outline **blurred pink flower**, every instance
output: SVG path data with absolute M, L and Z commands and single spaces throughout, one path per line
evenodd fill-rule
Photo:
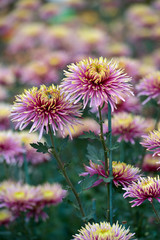
M 143 140 L 140 142 L 142 145 L 143 146 L 146 148 L 147 148 L 147 150 L 154 152 L 153 157 L 157 155 L 160 156 L 160 131 L 154 130 L 155 131 L 151 132 L 147 135 L 143 136 Z
M 124 112 L 120 112 L 113 115 L 112 122 L 112 133 L 114 136 L 118 136 L 118 142 L 122 141 L 123 140 L 127 142 L 131 142 L 133 144 L 135 143 L 135 139 L 138 138 L 139 138 L 146 133 L 151 129 L 152 131 L 154 128 L 154 119 L 153 121 L 145 119 L 143 117 L 136 115 L 138 116 L 133 116 L 132 114 Z M 106 120 L 105 122 L 106 126 L 108 124 Z M 107 130 L 106 128 L 105 133 Z
M 1 161 L 4 161 L 8 164 L 15 164 L 17 163 L 21 165 L 23 162 L 23 158 L 24 148 L 22 147 L 20 139 L 17 133 L 13 133 L 12 131 L 1 131 L 0 134 L 0 157 Z
M 150 171 L 148 172 L 152 171 L 155 172 L 159 170 L 160 170 L 160 157 L 155 156 L 154 158 L 151 154 L 146 154 L 143 160 L 143 162 L 142 167 L 143 171 Z
M 144 104 L 147 103 L 150 99 L 154 98 L 158 98 L 158 99 L 160 103 L 160 71 L 156 71 L 158 72 L 154 72 L 148 75 L 143 79 L 142 79 L 140 83 L 137 87 L 137 88 L 139 92 L 139 96 L 147 96 L 146 100 L 142 103 Z

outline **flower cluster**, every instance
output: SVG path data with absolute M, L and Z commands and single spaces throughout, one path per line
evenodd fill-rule
M 67 191 L 62 189 L 61 185 L 60 185 L 56 183 L 52 184 L 46 183 L 47 184 L 36 186 L 38 187 L 27 185 L 29 184 L 22 184 L 19 182 L 16 183 L 8 181 L 7 181 L 0 183 L 0 205 L 1 207 L 5 207 L 8 209 L 13 213 L 14 217 L 19 217 L 20 213 L 25 212 L 27 217 L 34 217 L 37 221 L 41 216 L 44 221 L 47 216 L 47 215 L 44 211 L 44 207 L 48 207 L 52 205 L 55 205 L 61 202 L 66 195 Z
M 131 165 L 127 164 L 123 162 L 118 162 L 114 161 L 112 162 L 113 174 L 113 182 L 117 188 L 120 185 L 124 186 L 128 186 L 132 181 L 137 181 L 141 174 L 140 173 L 140 169 Z M 85 170 L 87 171 L 79 175 L 81 176 L 85 176 L 88 175 L 92 176 L 96 174 L 99 179 L 91 186 L 93 187 L 98 185 L 102 182 L 104 182 L 104 180 L 103 178 L 107 178 L 106 179 L 109 177 L 109 170 L 106 174 L 104 166 L 104 162 L 103 161 L 101 165 L 99 164 L 93 163 L 90 159 L 90 166 L 86 166 L 85 164 Z M 102 178 L 100 177 L 104 177 Z
M 117 223 L 111 226 L 110 223 L 106 222 L 101 222 L 99 223 L 89 223 L 87 224 L 79 230 L 79 233 L 73 236 L 74 238 L 72 239 L 77 240 L 96 240 L 94 239 L 101 240 L 111 240 L 115 239 L 120 240 L 127 240 L 132 239 L 132 238 L 134 235 L 134 233 L 130 233 L 129 230 L 130 229 L 126 229 L 122 226 Z
M 159 203 L 160 201 L 160 181 L 159 176 L 153 178 L 151 177 L 142 177 L 137 181 L 139 182 L 134 182 L 130 185 L 128 187 L 122 188 L 126 191 L 123 196 L 124 196 L 124 198 L 130 197 L 135 199 L 129 202 L 134 204 L 132 206 L 132 207 L 141 205 L 145 200 L 147 200 L 151 202 L 154 200 L 152 199 L 157 199 Z
M 76 104 L 73 103 L 72 99 L 67 99 L 66 94 L 60 88 L 53 85 L 49 87 L 44 86 L 46 85 L 41 85 L 39 90 L 36 86 L 31 89 L 27 90 L 21 95 L 17 96 L 11 113 L 12 121 L 17 122 L 16 128 L 22 130 L 28 126 L 32 121 L 33 123 L 30 132 L 40 129 L 40 133 L 39 138 L 41 138 L 45 128 L 48 134 L 49 124 L 50 124 L 53 130 L 54 134 L 59 129 L 63 136 L 64 132 L 64 126 L 71 125 L 75 124 L 79 122 L 76 117 L 81 117 L 81 113 L 80 110 L 81 104 L 78 103 Z
M 125 100 L 121 95 L 128 95 L 132 94 L 131 87 L 129 83 L 130 79 L 124 72 L 122 69 L 117 69 L 117 62 L 109 61 L 105 58 L 101 57 L 99 59 L 95 58 L 95 59 L 90 58 L 85 60 L 83 60 L 76 64 L 72 64 L 68 66 L 68 71 L 65 71 L 65 77 L 61 85 L 66 92 L 75 99 L 75 102 L 77 102 L 81 99 L 83 100 L 84 108 L 85 108 L 90 99 L 90 106 L 102 106 L 103 102 L 109 102 L 113 111 L 116 106 L 115 105 L 117 101 L 118 96 L 121 100 Z

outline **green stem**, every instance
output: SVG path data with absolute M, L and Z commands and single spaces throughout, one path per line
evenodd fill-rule
M 107 155 L 108 149 L 106 146 L 104 138 L 103 129 L 103 124 L 102 117 L 101 108 L 99 105 L 98 109 L 99 113 L 99 118 L 100 132 L 100 139 L 103 147 L 104 153 L 105 167 L 105 171 L 107 174 L 108 170 L 108 159 Z
M 112 177 L 113 176 L 112 163 L 112 132 L 111 117 L 111 106 L 109 102 L 108 103 L 108 130 L 110 134 L 109 135 L 109 177 Z M 112 183 L 112 179 L 109 184 L 109 195 L 110 209 L 109 207 L 110 213 L 110 223 L 112 226 L 113 222 L 113 194 Z
M 57 161 L 59 167 L 63 175 L 66 180 L 67 183 L 70 187 L 72 191 L 75 196 L 76 199 L 79 206 L 80 211 L 83 217 L 85 217 L 85 215 L 80 199 L 78 193 L 77 194 L 76 190 L 73 185 L 66 172 L 64 165 L 61 160 L 57 152 L 56 151 L 54 144 L 54 142 L 52 132 L 50 125 L 48 126 L 49 130 L 49 133 L 52 145 L 52 148 L 51 152 L 53 156 L 54 156 Z
M 155 208 L 153 204 L 153 202 L 150 202 L 152 206 L 154 212 L 157 218 L 158 223 L 160 223 L 160 215 L 159 217 L 158 213 Z

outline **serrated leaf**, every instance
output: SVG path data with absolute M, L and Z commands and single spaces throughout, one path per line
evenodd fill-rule
M 104 178 L 106 177 L 102 177 L 99 179 L 103 179 L 104 182 L 107 183 L 111 182 L 113 179 L 113 175 L 112 177 Z
M 82 180 L 80 182 L 81 185 L 83 190 L 90 189 L 88 188 L 92 187 L 93 184 L 96 180 L 97 182 L 97 175 L 92 175 L 94 176 L 87 176 Z
M 78 137 L 81 139 L 87 139 L 85 138 L 94 139 L 98 139 L 99 141 L 99 136 L 97 136 L 94 132 L 90 131 L 88 132 L 84 131 L 83 133 L 84 134 Z
M 95 147 L 89 144 L 88 143 L 87 150 L 87 155 L 86 155 L 88 159 L 89 160 L 93 160 L 91 161 L 97 162 L 99 160 L 103 160 L 104 158 L 104 153 L 102 149 L 100 149 L 102 148 L 98 149 Z
M 36 142 L 38 143 L 31 143 L 30 145 L 38 151 L 36 152 L 48 153 L 48 151 L 50 148 L 47 144 L 46 142 L 42 143 L 40 142 Z

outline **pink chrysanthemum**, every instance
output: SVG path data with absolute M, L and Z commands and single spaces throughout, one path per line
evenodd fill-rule
M 158 72 L 155 72 L 146 76 L 144 79 L 142 79 L 140 83 L 137 87 L 137 88 L 139 91 L 139 96 L 143 96 L 141 95 L 147 96 L 146 100 L 142 103 L 144 104 L 147 103 L 150 99 L 155 98 L 159 98 L 160 96 L 160 71 L 156 71 Z M 158 99 L 159 100 L 160 102 L 160 99 Z
M 25 92 L 21 95 L 17 96 L 11 113 L 12 121 L 17 122 L 16 128 L 22 130 L 28 126 L 32 122 L 33 122 L 32 126 L 29 132 L 40 130 L 39 140 L 42 136 L 45 127 L 47 134 L 48 132 L 48 125 L 50 124 L 55 135 L 56 130 L 60 130 L 63 136 L 64 128 L 67 124 L 72 126 L 74 124 L 79 123 L 77 117 L 81 117 L 81 113 L 80 110 L 81 104 L 74 104 L 72 99 L 67 99 L 66 95 L 61 88 L 52 85 L 49 87 L 44 86 L 46 85 L 41 85 L 39 90 L 36 86 L 29 90 L 25 90 Z
M 141 205 L 145 200 L 147 200 L 151 202 L 154 200 L 152 199 L 157 199 L 159 203 L 160 201 L 160 181 L 159 176 L 153 178 L 151 177 L 140 178 L 137 183 L 133 182 L 132 184 L 127 187 L 123 188 L 123 189 L 127 192 L 123 194 L 124 198 L 130 197 L 135 199 L 131 201 L 130 202 L 130 203 L 134 203 L 132 206 L 132 207 Z
M 112 162 L 113 176 L 113 182 L 117 188 L 120 185 L 124 186 L 128 186 L 132 181 L 137 181 L 141 174 L 140 173 L 140 169 L 132 166 L 123 162 L 118 162 L 114 161 Z M 108 178 L 109 176 L 109 172 L 105 173 L 104 162 L 102 162 L 102 165 L 97 164 L 93 163 L 90 159 L 90 166 L 86 166 L 85 164 L 85 170 L 87 171 L 79 175 L 82 176 L 91 175 L 89 176 L 97 175 L 99 179 L 91 186 L 93 187 L 98 185 L 102 182 L 104 182 L 105 181 L 101 178 L 100 177 Z
M 147 150 L 154 152 L 153 157 L 157 155 L 160 156 L 160 131 L 154 130 L 155 131 L 148 133 L 150 134 L 146 136 L 142 136 L 144 137 L 142 141 L 143 142 L 139 142 L 146 148 L 147 148 Z
M 15 216 L 18 216 L 20 212 L 25 212 L 32 209 L 36 203 L 36 199 L 38 196 L 37 191 L 35 188 L 28 185 L 22 185 L 19 183 L 13 183 L 0 192 L 0 200 L 1 204 L 0 205 L 1 207 L 5 207 L 9 209 L 13 212 L 14 212 Z M 2 186 L 3 188 L 3 183 Z
M 154 158 L 151 154 L 146 154 L 143 160 L 143 162 L 142 167 L 143 171 L 151 171 L 153 172 L 160 171 L 160 157 L 155 156 Z
M 10 131 L 1 131 L 0 134 L 0 158 L 2 161 L 6 161 L 7 164 L 15 164 L 17 163 L 22 164 L 23 160 L 23 156 L 22 155 L 24 152 L 24 150 L 21 144 L 20 138 L 19 137 L 17 133 L 14 133 Z
M 36 133 L 30 133 L 29 135 L 28 131 L 23 131 L 19 133 L 19 136 L 23 144 L 26 151 L 26 160 L 32 164 L 35 165 L 51 160 L 50 154 L 46 153 L 37 152 L 35 148 L 31 147 L 30 143 L 36 143 L 38 140 L 38 134 Z M 41 141 L 44 142 L 44 140 L 42 137 Z
M 78 63 L 69 65 L 69 71 L 65 71 L 65 77 L 62 83 L 63 90 L 68 92 L 69 96 L 73 96 L 73 97 L 77 103 L 81 99 L 83 99 L 84 108 L 85 108 L 90 99 L 90 106 L 95 106 L 97 107 L 103 104 L 103 102 L 110 102 L 111 107 L 113 112 L 118 97 L 123 100 L 122 94 L 127 95 L 132 94 L 131 85 L 127 82 L 131 80 L 123 71 L 122 69 L 117 69 L 117 62 L 109 61 L 105 58 L 101 57 L 99 59 L 95 58 L 96 59 L 88 58 L 90 59 L 83 60 Z
M 122 141 L 123 140 L 127 142 L 131 142 L 133 145 L 135 141 L 135 138 L 138 138 L 145 134 L 150 129 L 149 126 L 150 126 L 152 130 L 154 127 L 154 121 L 147 120 L 140 116 L 132 116 L 134 115 L 127 113 L 124 112 L 120 113 L 114 114 L 112 121 L 112 133 L 114 136 L 118 136 L 118 142 Z M 105 122 L 106 124 L 107 126 L 107 122 Z
M 57 205 L 58 203 L 62 202 L 63 198 L 66 197 L 67 191 L 62 189 L 61 185 L 56 183 L 51 184 L 47 183 L 46 184 L 40 185 L 36 187 L 37 195 L 36 203 L 33 207 L 28 213 L 27 216 L 28 218 L 33 217 L 34 217 L 36 222 L 40 218 L 44 219 L 45 221 L 48 217 L 47 213 L 44 211 L 44 207 L 48 207 L 53 205 Z
M 78 231 L 80 232 L 72 237 L 74 237 L 73 240 L 111 240 L 115 239 L 120 240 L 127 240 L 131 239 L 134 235 L 134 233 L 129 233 L 129 229 L 126 229 L 122 226 L 117 223 L 111 226 L 110 223 L 105 222 L 101 222 L 99 223 L 89 223 L 87 224 Z

